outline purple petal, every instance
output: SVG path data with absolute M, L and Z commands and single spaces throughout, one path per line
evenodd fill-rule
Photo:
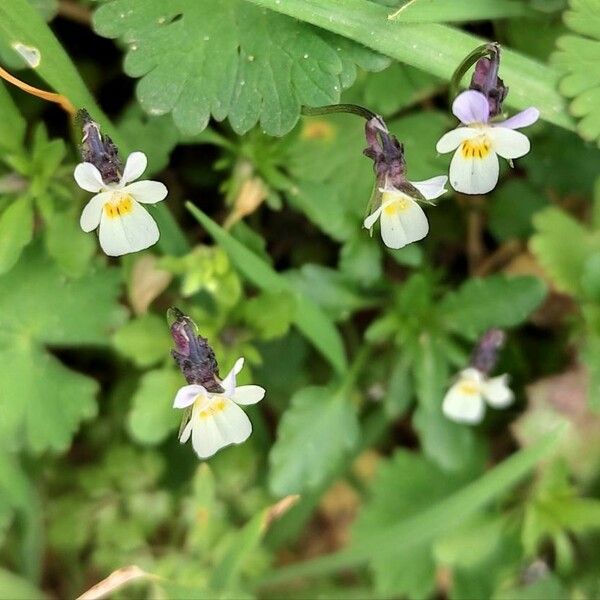
M 453 103 L 452 110 L 455 116 L 463 123 L 467 125 L 474 123 L 487 123 L 489 119 L 489 104 L 487 98 L 482 93 L 472 90 L 467 90 L 456 97 Z
M 495 123 L 494 125 L 512 129 L 516 129 L 526 127 L 531 125 L 537 121 L 540 115 L 540 113 L 538 109 L 534 107 L 530 107 L 503 122 Z

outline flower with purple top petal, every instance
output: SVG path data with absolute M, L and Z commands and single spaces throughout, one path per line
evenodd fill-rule
M 436 148 L 439 153 L 446 153 L 456 150 L 451 162 L 449 172 L 451 185 L 456 191 L 468 194 L 484 194 L 492 190 L 497 184 L 499 173 L 499 165 L 498 156 L 511 160 L 526 155 L 530 149 L 529 139 L 523 134 L 514 130 L 534 124 L 540 116 L 537 108 L 531 107 L 504 121 L 494 123 L 490 122 L 490 107 L 487 97 L 479 91 L 468 90 L 458 95 L 453 104 L 452 111 L 463 125 L 445 134 L 438 142 Z

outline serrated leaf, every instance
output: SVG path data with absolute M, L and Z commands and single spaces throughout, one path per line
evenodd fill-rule
M 117 270 L 96 268 L 80 279 L 74 280 L 65 277 L 51 261 L 41 253 L 39 243 L 25 250 L 18 264 L 0 279 L 0 414 L 0 440 L 13 447 L 26 446 L 37 452 L 47 449 L 64 450 L 81 421 L 94 415 L 96 409 L 94 398 L 98 386 L 95 381 L 69 370 L 55 358 L 44 350 L 44 344 L 55 346 L 78 346 L 107 344 L 109 330 L 121 320 L 122 312 L 116 305 L 119 278 Z
M 308 387 L 295 394 L 291 401 L 291 405 L 284 414 L 278 428 L 278 436 L 269 456 L 270 464 L 270 487 L 274 494 L 281 496 L 313 490 L 323 484 L 331 474 L 335 472 L 340 460 L 353 448 L 358 438 L 359 428 L 355 407 L 346 396 L 328 387 Z
M 14 200 L 5 210 L 0 216 L 0 274 L 4 273 L 12 268 L 19 258 L 24 247 L 31 242 L 33 231 L 33 209 L 32 202 L 30 197 L 22 197 Z
M 128 417 L 128 424 L 132 437 L 137 441 L 144 444 L 154 445 L 164 441 L 171 432 L 176 430 L 181 419 L 180 411 L 173 409 L 172 404 L 176 393 L 183 384 L 181 374 L 172 369 L 161 369 L 148 372 L 141 378 L 141 382 L 132 399 L 132 408 Z
M 500 274 L 491 277 L 470 279 L 455 292 L 448 294 L 440 304 L 440 312 L 447 328 L 468 338 L 473 339 L 488 329 L 494 327 L 512 327 L 521 324 L 540 304 L 546 296 L 546 287 L 541 280 L 531 277 L 507 277 Z
M 81 421 L 93 417 L 97 411 L 94 398 L 99 386 L 94 380 L 69 370 L 56 359 L 35 344 L 22 343 L 0 348 L 0 409 L 3 414 L 0 424 L 0 436 L 4 443 L 14 448 L 25 446 L 37 453 L 48 448 L 57 451 L 65 450 Z
M 187 134 L 200 133 L 206 126 L 211 116 L 220 121 L 227 117 L 236 133 L 244 133 L 260 121 L 261 127 L 270 135 L 284 135 L 296 124 L 302 105 L 317 106 L 338 102 L 342 88 L 352 84 L 356 64 L 381 68 L 387 64 L 386 60 L 333 35 L 306 24 L 270 11 L 262 10 L 242 0 L 173 0 L 167 4 L 159 0 L 113 0 L 100 7 L 94 15 L 94 27 L 101 36 L 123 39 L 130 47 L 124 64 L 126 73 L 134 77 L 142 77 L 137 89 L 137 96 L 143 108 L 152 116 L 172 112 L 176 125 Z
M 569 107 L 571 114 L 580 119 L 577 126 L 578 131 L 583 138 L 600 144 L 600 74 L 596 66 L 600 60 L 600 4 L 595 0 L 570 0 L 570 10 L 565 12 L 564 19 L 567 26 L 575 33 L 581 34 L 580 36 L 566 35 L 560 38 L 557 43 L 558 50 L 553 56 L 553 61 L 565 74 L 560 82 L 559 89 L 564 96 L 573 100 Z
M 600 241 L 597 237 L 592 235 L 577 221 L 567 213 L 556 208 L 549 208 L 535 215 L 534 222 L 536 233 L 531 239 L 530 246 L 533 252 L 558 289 L 571 294 L 577 294 L 581 292 L 582 278 L 587 258 L 600 250 Z

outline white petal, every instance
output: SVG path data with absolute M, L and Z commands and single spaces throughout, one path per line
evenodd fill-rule
M 436 147 L 437 153 L 446 153 L 454 150 L 465 140 L 476 136 L 480 134 L 480 130 L 468 127 L 459 127 L 444 134 L 437 143 Z
M 514 402 L 514 395 L 508 384 L 508 375 L 503 375 L 498 377 L 490 378 L 483 386 L 483 394 L 488 404 L 493 407 L 498 409 L 505 408 Z
M 485 405 L 481 394 L 477 393 L 465 393 L 461 388 L 463 382 L 459 381 L 451 387 L 444 398 L 442 406 L 443 413 L 449 419 L 461 423 L 476 424 L 480 423 L 483 418 L 485 410 Z
M 425 199 L 432 200 L 440 196 L 447 191 L 445 187 L 448 180 L 448 176 L 437 176 L 424 181 L 414 182 L 410 182 L 423 196 Z
M 127 184 L 139 178 L 145 170 L 147 166 L 147 156 L 142 152 L 137 151 L 130 154 L 127 160 L 120 183 L 123 185 Z
M 123 191 L 128 193 L 137 201 L 141 203 L 153 204 L 162 201 L 167 196 L 168 192 L 167 188 L 163 183 L 155 181 L 148 181 L 144 180 L 130 184 L 123 188 Z
M 103 192 L 93 196 L 83 209 L 80 219 L 80 225 L 83 231 L 88 232 L 92 231 L 97 228 L 100 223 L 104 204 L 109 201 L 112 196 L 112 192 Z
M 252 425 L 246 413 L 233 402 L 225 399 L 225 409 L 215 415 L 216 424 L 224 438 L 230 443 L 238 444 L 244 442 L 250 435 L 252 431 Z
M 205 397 L 207 393 L 204 387 L 194 384 L 181 387 L 177 393 L 173 404 L 173 408 L 183 409 L 191 406 L 199 395 L 203 396 Z
M 406 245 L 419 240 L 425 237 L 429 230 L 429 225 L 426 217 L 421 207 L 413 200 L 406 195 L 402 201 L 405 206 L 397 210 L 393 210 L 394 202 L 384 204 L 380 219 L 381 229 L 381 235 L 385 245 L 396 250 Z
M 236 403 L 240 405 L 248 405 L 255 404 L 264 398 L 265 394 L 265 389 L 256 385 L 246 385 L 242 386 L 236 387 L 234 395 L 231 399 Z
M 193 414 L 192 417 L 187 423 L 183 430 L 179 439 L 179 440 L 181 444 L 185 444 L 189 439 L 192 431 L 193 421 Z
M 248 438 L 252 430 L 251 424 L 245 412 L 228 399 L 218 399 L 212 406 L 211 414 L 204 414 L 200 411 L 193 411 L 192 444 L 197 455 L 202 459 L 210 457 L 220 449 L 228 445 L 241 443 Z
M 225 390 L 223 396 L 230 397 L 234 394 L 236 386 L 236 375 L 242 370 L 244 363 L 244 358 L 239 358 L 236 362 L 233 367 L 227 375 L 222 382 L 222 386 Z
M 100 172 L 93 164 L 86 162 L 76 165 L 74 172 L 74 178 L 79 187 L 89 192 L 96 193 L 103 189 L 105 187 Z
M 381 214 L 382 208 L 380 205 L 380 207 L 376 209 L 373 213 L 365 218 L 363 223 L 363 227 L 367 229 L 371 229 L 380 216 Z
M 501 127 L 493 127 L 489 132 L 493 144 L 493 148 L 496 153 L 506 159 L 512 159 L 521 157 L 527 154 L 530 149 L 530 142 L 526 135 L 518 131 L 512 129 Z
M 133 209 L 130 213 L 120 217 L 110 218 L 103 214 L 100 223 L 99 238 L 102 249 L 108 256 L 118 256 L 142 250 L 151 246 L 158 241 L 160 234 L 156 223 L 150 214 L 137 202 L 133 201 Z
M 468 194 L 484 194 L 492 190 L 497 184 L 499 173 L 499 166 L 498 159 L 495 153 L 491 150 L 485 158 L 463 157 L 460 149 L 455 153 L 451 162 L 449 172 L 451 185 L 456 191 Z

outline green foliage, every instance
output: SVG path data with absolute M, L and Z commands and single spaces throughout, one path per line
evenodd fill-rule
M 313 490 L 323 484 L 339 465 L 341 460 L 356 444 L 360 432 L 355 410 L 344 390 L 337 390 L 331 387 L 307 387 L 292 397 L 290 407 L 283 417 L 278 433 L 278 438 L 270 454 L 271 473 L 270 486 L 273 493 L 279 496 Z
M 483 279 L 470 279 L 454 293 L 447 295 L 440 308 L 444 321 L 450 329 L 460 334 L 473 339 L 492 327 L 512 327 L 524 321 L 530 313 L 538 307 L 545 297 L 547 289 L 540 280 L 532 277 L 522 277 L 508 278 L 501 276 L 494 276 Z
M 295 125 L 302 105 L 317 106 L 338 102 L 343 87 L 348 87 L 355 78 L 356 66 L 378 70 L 386 65 L 387 60 L 341 38 L 323 32 L 309 25 L 255 7 L 241 0 L 225 0 L 217 6 L 209 2 L 181 0 L 166 7 L 163 3 L 131 0 L 113 0 L 100 7 L 94 15 L 94 28 L 105 37 L 121 37 L 130 47 L 125 66 L 126 72 L 133 77 L 143 76 L 137 91 L 139 102 L 149 114 L 156 115 L 172 112 L 175 123 L 184 133 L 193 134 L 204 130 L 211 115 L 219 121 L 227 117 L 237 133 L 247 132 L 259 121 L 262 128 L 271 135 L 284 135 Z
M 103 257 L 96 236 L 80 230 L 80 212 L 91 196 L 72 181 L 82 133 L 55 107 L 19 89 L 0 85 L 0 598 L 75 598 L 103 579 L 115 598 L 479 598 L 593 598 L 597 593 L 600 367 L 600 192 L 596 89 L 597 3 L 591 0 L 344 0 L 171 0 L 73 0 L 14 0 L 0 3 L 0 64 L 29 84 L 65 95 L 77 108 L 85 108 L 118 145 L 122 159 L 136 149 L 148 154 L 147 177 L 167 184 L 168 200 L 150 209 L 160 228 L 160 242 L 139 256 Z M 394 251 L 362 228 L 376 180 L 365 149 L 364 120 L 347 114 L 300 117 L 303 106 L 353 102 L 381 114 L 404 147 L 409 181 L 446 174 L 448 161 L 434 152 L 439 137 L 456 125 L 445 93 L 453 71 L 465 55 L 487 40 L 502 44 L 501 76 L 510 89 L 504 112 L 537 105 L 543 120 L 526 132 L 532 149 L 487 197 L 472 198 L 450 191 L 425 209 L 431 228 L 425 240 Z M 256 384 L 267 390 L 261 403 L 243 407 L 252 424 L 252 437 L 203 461 L 177 435 L 183 411 L 173 409 L 173 399 L 186 381 L 174 362 L 166 310 L 173 305 L 191 317 L 214 351 L 221 378 L 244 356 L 237 385 Z M 477 427 L 453 422 L 442 414 L 443 399 L 486 329 L 510 329 L 491 376 L 507 372 L 516 401 L 505 411 L 490 409 Z M 15 47 L 41 59 L 29 67 Z M 89 26 L 114 42 L 83 35 Z
M 595 0 L 570 0 L 570 9 L 564 13 L 565 24 L 575 35 L 564 35 L 557 41 L 558 50 L 554 57 L 554 63 L 567 74 L 561 80 L 559 89 L 563 95 L 572 100 L 569 108 L 571 113 L 579 120 L 578 131 L 584 139 L 600 143 L 600 113 L 597 108 L 600 97 L 600 78 L 595 75 L 594 66 L 600 58 L 600 7 Z
M 1 422 L 3 444 L 14 447 L 25 447 L 37 452 L 47 449 L 64 450 L 68 445 L 80 422 L 93 416 L 96 410 L 94 399 L 98 386 L 94 380 L 70 370 L 45 350 L 45 346 L 62 347 L 104 344 L 109 330 L 119 322 L 122 313 L 115 307 L 118 282 L 118 271 L 97 267 L 82 279 L 67 280 L 41 252 L 37 244 L 24 255 L 15 269 L 0 278 L 0 382 L 2 410 L 5 416 Z

